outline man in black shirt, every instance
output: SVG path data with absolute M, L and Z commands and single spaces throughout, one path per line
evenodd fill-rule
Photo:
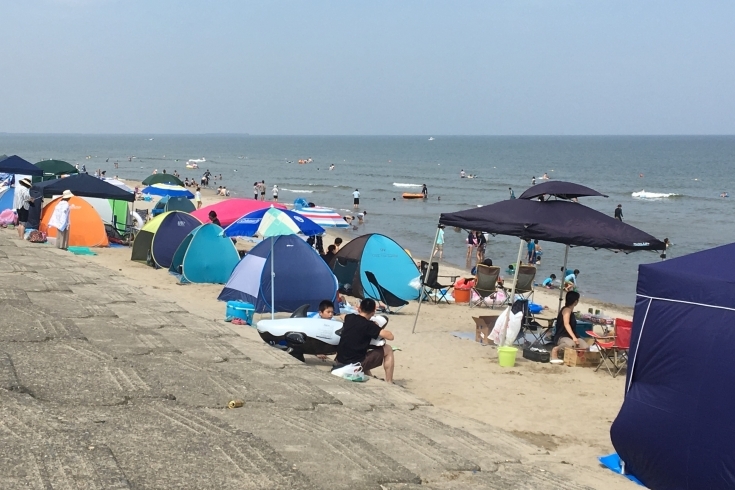
M 371 375 L 370 371 L 374 368 L 383 365 L 385 373 L 385 382 L 393 383 L 394 360 L 392 348 L 387 343 L 380 347 L 369 350 L 371 340 L 380 338 L 393 341 L 394 337 L 391 332 L 381 328 L 371 320 L 376 310 L 376 305 L 374 300 L 367 298 L 362 300 L 359 309 L 359 314 L 350 314 L 346 315 L 335 360 L 335 368 L 354 363 L 360 363 L 365 374 Z
M 215 211 L 210 211 L 208 215 L 210 222 L 216 225 L 221 227 L 221 225 L 220 220 L 219 220 Z
M 622 206 L 623 205 L 619 204 L 618 205 L 615 209 L 614 215 L 615 219 L 620 220 L 618 221 L 623 221 L 623 217 Z
M 322 257 L 328 265 L 332 259 L 336 254 L 336 246 L 334 245 L 329 245 L 328 250 L 326 254 L 322 256 Z

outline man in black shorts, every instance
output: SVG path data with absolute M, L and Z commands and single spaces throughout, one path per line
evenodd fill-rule
M 370 319 L 375 315 L 376 305 L 374 300 L 367 298 L 360 303 L 359 314 L 348 314 L 345 318 L 335 360 L 335 369 L 349 364 L 360 363 L 365 374 L 371 375 L 370 371 L 382 364 L 385 372 L 385 382 L 393 383 L 394 360 L 392 347 L 386 343 L 381 347 L 370 348 L 370 340 L 381 338 L 387 340 L 394 340 L 393 333 L 381 328 Z

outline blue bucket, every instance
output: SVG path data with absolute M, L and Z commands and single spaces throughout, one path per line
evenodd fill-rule
M 239 301 L 228 301 L 226 307 L 226 317 L 231 318 L 239 318 L 244 321 L 249 325 L 252 325 L 254 312 L 255 308 L 253 304 Z

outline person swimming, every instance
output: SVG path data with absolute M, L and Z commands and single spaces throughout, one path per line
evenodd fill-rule
M 460 172 L 460 178 L 465 178 L 466 176 L 465 171 L 462 169 Z
M 545 172 L 542 177 L 542 180 L 549 180 L 549 177 L 547 173 Z

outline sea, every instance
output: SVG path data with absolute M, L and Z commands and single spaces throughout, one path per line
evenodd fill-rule
M 216 176 L 210 186 L 226 186 L 233 196 L 252 197 L 253 182 L 265 180 L 270 199 L 272 185 L 280 186 L 280 202 L 293 202 L 299 196 L 318 205 L 334 208 L 345 214 L 356 214 L 352 207 L 354 189 L 361 191 L 360 212 L 366 212 L 365 222 L 347 234 L 383 233 L 420 258 L 429 255 L 440 214 L 471 208 L 509 198 L 509 187 L 518 196 L 546 172 L 550 178 L 584 184 L 610 197 L 583 198 L 583 203 L 611 216 L 619 203 L 623 207 L 624 221 L 674 245 L 668 251 L 669 259 L 735 241 L 735 136 L 438 136 L 270 136 L 230 135 L 86 135 L 0 134 L 0 154 L 16 154 L 32 162 L 53 158 L 85 166 L 89 173 L 105 169 L 107 177 L 142 180 L 156 169 L 199 180 L 206 169 Z M 625 306 L 633 306 L 638 265 L 662 260 L 653 252 L 622 253 L 573 247 L 569 253 L 569 269 L 580 269 L 579 284 L 582 295 Z M 486 256 L 503 267 L 516 261 L 519 242 L 517 238 L 496 236 L 490 238 Z M 471 270 L 466 261 L 465 233 L 447 229 L 444 261 Z M 559 277 L 565 246 L 553 243 L 542 243 L 543 259 L 539 269 L 539 280 L 554 272 Z M 428 186 L 429 200 L 403 200 L 403 192 L 420 192 L 423 183 Z M 189 159 L 200 160 L 198 169 L 185 168 Z M 460 178 L 461 171 L 476 178 Z

